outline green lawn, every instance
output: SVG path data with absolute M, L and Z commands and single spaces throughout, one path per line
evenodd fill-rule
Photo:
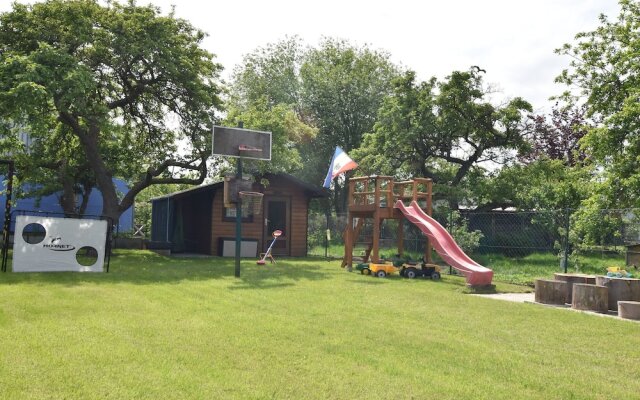
M 494 270 L 494 280 L 498 282 L 512 283 L 519 285 L 525 285 L 533 287 L 535 280 L 539 278 L 550 279 L 555 272 L 563 272 L 560 266 L 560 260 L 558 256 L 550 252 L 541 252 L 519 258 L 509 257 L 499 254 L 470 254 L 470 257 L 479 263 Z M 597 252 L 583 252 L 576 256 L 569 259 L 568 273 L 576 272 L 601 275 L 606 273 L 606 268 L 610 266 L 625 267 L 624 255 L 618 254 L 601 254 Z M 341 258 L 344 253 L 344 246 L 332 245 L 328 250 L 327 254 L 332 257 Z M 324 249 L 316 247 L 310 251 L 312 254 L 324 256 Z M 396 249 L 383 249 L 380 253 L 391 257 Z M 418 259 L 421 255 L 414 253 L 408 252 L 408 256 Z M 437 254 L 434 251 L 434 261 L 443 264 Z M 636 277 L 640 276 L 640 271 L 632 270 L 630 272 Z M 449 273 L 449 268 L 445 267 L 445 272 Z
M 509 258 L 502 255 L 491 254 L 487 255 L 477 255 L 471 256 L 478 262 L 494 270 L 494 280 L 501 282 L 508 282 L 516 284 L 533 286 L 535 279 L 542 278 L 549 279 L 553 277 L 554 272 L 564 272 L 560 267 L 560 259 L 555 255 L 551 253 L 535 253 L 525 257 L 519 258 Z M 572 259 L 566 271 L 570 273 L 583 273 L 601 275 L 606 274 L 606 268 L 610 266 L 624 267 L 625 264 L 624 257 L 620 255 L 580 254 L 577 265 L 574 258 Z M 636 274 L 638 271 L 629 271 Z
M 0 274 L 0 399 L 354 399 L 589 399 L 640 399 L 640 324 L 530 304 L 517 304 L 467 295 L 461 278 L 446 276 L 439 282 L 396 278 L 378 279 L 339 269 L 339 261 L 278 259 L 278 264 L 258 267 L 252 259 L 243 262 L 242 278 L 233 278 L 233 260 L 163 258 L 147 252 L 119 252 L 112 260 L 111 273 Z M 498 283 L 498 290 L 510 290 L 509 286 Z

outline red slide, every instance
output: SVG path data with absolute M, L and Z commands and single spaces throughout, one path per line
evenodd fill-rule
M 399 209 L 403 213 L 407 219 L 419 228 L 422 232 L 428 236 L 436 252 L 451 266 L 462 273 L 466 278 L 468 285 L 477 286 L 490 285 L 493 277 L 493 270 L 480 265 L 467 256 L 444 227 L 443 227 L 435 220 L 425 213 L 414 200 L 408 208 L 401 200 L 398 200 L 394 207 Z

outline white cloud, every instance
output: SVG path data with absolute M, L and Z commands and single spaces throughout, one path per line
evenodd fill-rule
M 205 45 L 225 67 L 227 76 L 246 54 L 258 47 L 281 39 L 288 35 L 299 35 L 308 44 L 315 45 L 322 36 L 337 37 L 389 51 L 394 61 L 416 71 L 422 80 L 434 75 L 442 78 L 455 69 L 465 69 L 477 64 L 487 71 L 486 80 L 502 88 L 505 97 L 522 96 L 539 108 L 547 105 L 547 98 L 563 91 L 552 82 L 568 62 L 553 53 L 554 49 L 572 41 L 576 33 L 594 29 L 599 23 L 597 17 L 601 12 L 615 18 L 619 10 L 616 0 L 487 0 L 419 1 L 397 0 L 393 2 L 377 0 L 368 1 L 330 0 L 308 2 L 297 0 L 246 0 L 205 2 L 200 0 L 152 0 L 166 13 L 174 3 L 177 16 L 190 20 L 192 24 L 208 33 Z M 0 0 L 0 10 L 10 10 L 10 1 Z

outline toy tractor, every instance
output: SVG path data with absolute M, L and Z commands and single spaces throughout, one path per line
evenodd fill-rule
M 358 263 L 355 268 L 356 270 L 360 271 L 361 274 L 365 275 L 369 275 L 371 274 L 371 270 L 369 268 L 369 263 Z
M 418 264 L 410 264 L 404 263 L 400 269 L 400 275 L 406 278 L 410 279 L 414 279 L 417 277 L 431 278 L 433 280 L 439 280 L 441 277 L 441 267 L 437 265 L 433 264 L 422 263 Z

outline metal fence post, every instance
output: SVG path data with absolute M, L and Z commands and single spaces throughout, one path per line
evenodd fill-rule
M 564 268 L 563 272 L 567 274 L 568 264 L 569 242 L 570 217 L 570 210 L 568 207 L 565 211 L 565 219 L 564 223 L 565 231 L 564 249 L 563 260 Z
M 454 229 L 453 220 L 453 210 L 451 209 L 449 209 L 449 231 L 452 236 L 453 236 Z M 453 269 L 451 265 L 449 265 L 449 275 L 452 275 L 453 273 Z

